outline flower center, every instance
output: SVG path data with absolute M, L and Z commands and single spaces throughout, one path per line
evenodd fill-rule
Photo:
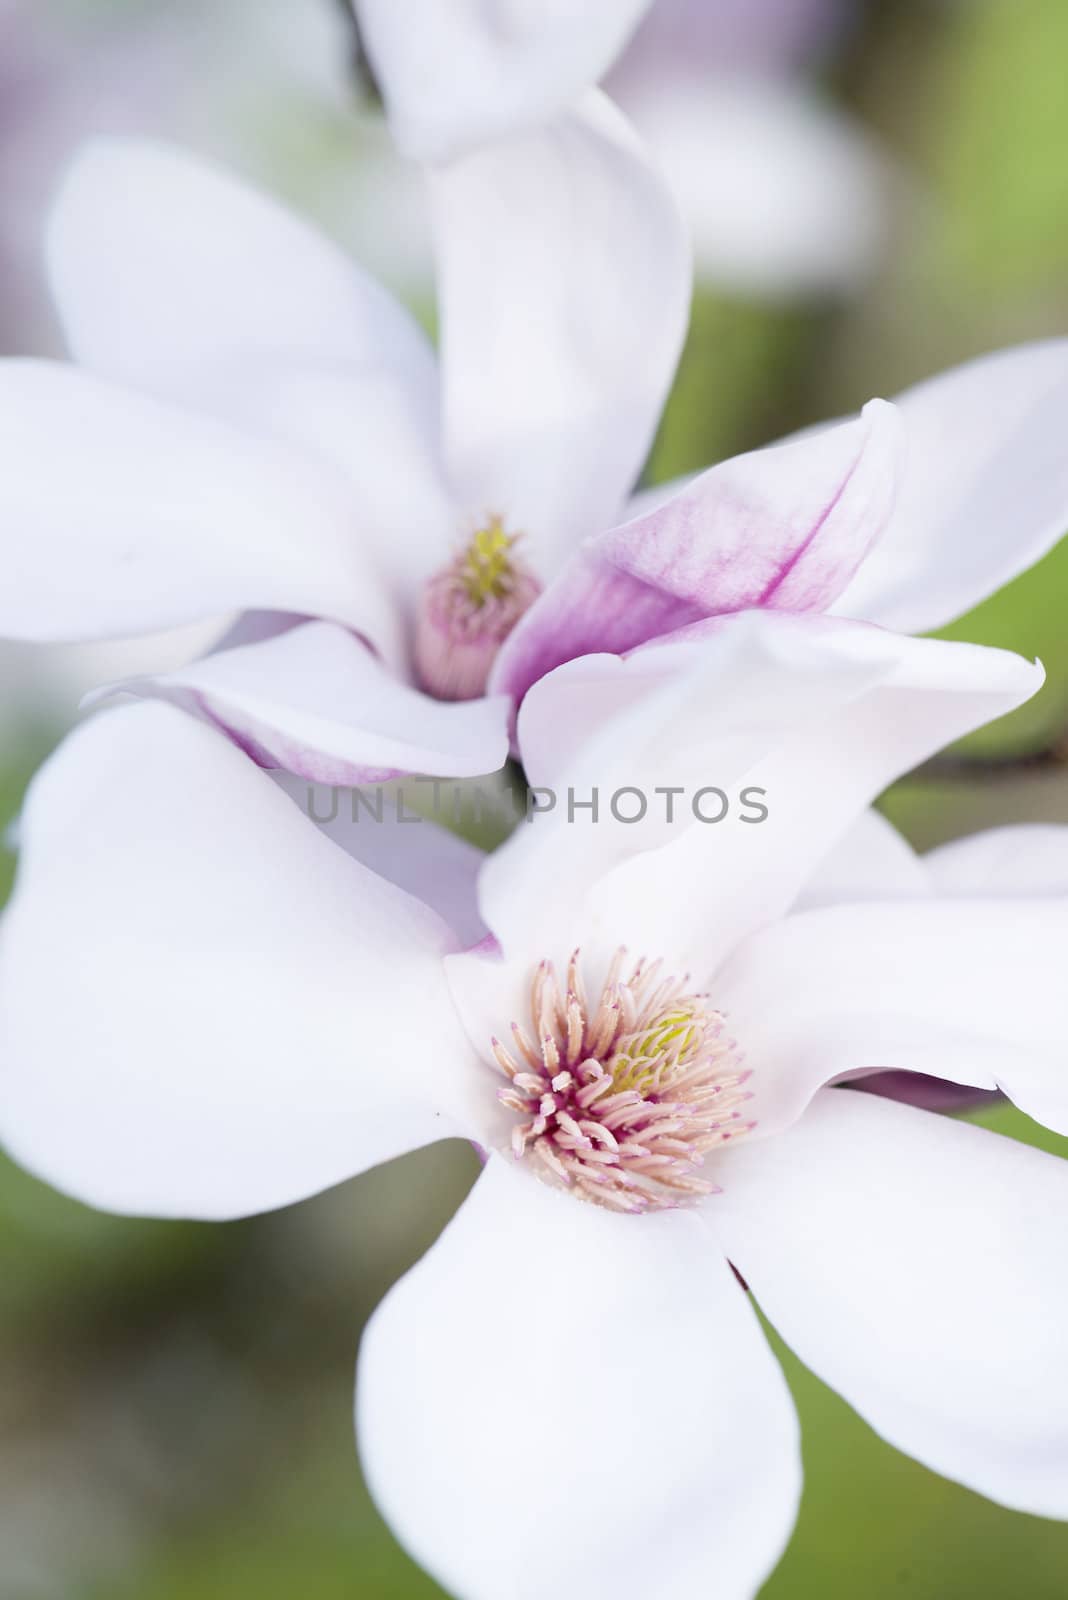
M 706 996 L 687 992 L 687 980 L 661 976 L 661 963 L 638 962 L 625 977 L 626 951 L 618 950 L 598 998 L 587 1002 L 576 952 L 570 959 L 563 989 L 550 962 L 541 962 L 531 985 L 530 1032 L 513 1022 L 511 1049 L 492 1039 L 493 1055 L 509 1083 L 498 1091 L 501 1102 L 520 1117 L 511 1134 L 515 1157 L 533 1160 L 541 1177 L 612 1209 L 632 1213 L 672 1208 L 717 1192 L 717 1186 L 697 1173 L 708 1153 L 751 1131 L 756 1123 L 745 1120 L 739 1108 L 751 1098 L 735 1042 L 724 1032 L 724 1016 L 708 1005 Z
M 493 516 L 474 533 L 467 546 L 427 583 L 423 593 L 416 622 L 415 663 L 422 686 L 439 699 L 462 700 L 475 698 L 484 692 L 498 649 L 542 589 L 532 571 L 513 554 L 520 536 L 508 533 L 501 517 Z

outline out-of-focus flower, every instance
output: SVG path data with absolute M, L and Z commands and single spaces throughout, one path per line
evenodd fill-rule
M 365 38 L 401 147 L 424 160 L 444 160 L 554 115 L 581 87 L 603 80 L 656 152 L 693 235 L 699 277 L 747 296 L 816 295 L 848 289 L 875 265 L 885 240 L 891 203 L 899 183 L 871 137 L 815 87 L 810 69 L 845 28 L 856 7 L 844 0 L 644 0 L 579 6 L 512 0 L 440 4 L 415 27 L 393 0 L 357 0 Z
M 739 0 L 651 0 L 639 25 L 620 57 L 620 67 L 638 72 L 655 65 L 661 67 L 692 59 L 696 48 L 703 64 L 720 61 L 740 70 L 769 73 L 818 66 L 833 49 L 861 8 L 857 0 L 751 0 L 748 5 Z
M 748 607 L 839 612 L 911 631 L 930 628 L 969 608 L 1046 551 L 1068 523 L 1068 468 L 1058 423 L 1068 389 L 1068 341 L 1021 347 L 948 373 L 850 421 L 720 465 L 684 487 L 627 503 L 681 345 L 689 281 L 677 213 L 624 123 L 596 95 L 582 111 L 431 175 L 441 271 L 442 359 L 439 372 L 423 334 L 378 287 L 279 209 L 180 157 L 145 145 L 102 145 L 82 158 L 67 183 L 52 226 L 52 275 L 75 355 L 96 377 L 36 363 L 0 369 L 0 404 L 14 464 L 0 481 L 7 579 L 0 603 L 0 629 L 16 637 L 63 638 L 147 631 L 236 610 L 247 614 L 219 652 L 176 672 L 123 685 L 134 693 L 168 697 L 226 729 L 258 760 L 319 781 L 360 782 L 401 770 L 472 776 L 504 762 L 509 710 L 544 671 L 589 651 L 624 652 L 701 620 Z
M 642 77 L 614 92 L 654 151 L 691 230 L 699 280 L 744 297 L 778 300 L 848 292 L 873 271 L 883 250 L 898 181 L 862 127 L 797 78 L 699 69 L 691 56 L 689 71 L 678 70 L 671 78 Z
M 893 212 L 904 202 L 905 184 L 857 118 L 836 107 L 814 80 L 814 69 L 831 50 L 858 9 L 854 0 L 656 0 L 609 80 L 610 89 L 655 151 L 692 232 L 699 277 L 743 296 L 777 299 L 847 292 L 873 271 L 885 246 Z
M 431 1253 L 388 1295 L 365 1335 L 357 1394 L 360 1447 L 377 1502 L 410 1550 L 456 1595 L 689 1596 L 711 1583 L 723 1600 L 752 1596 L 787 1541 L 801 1487 L 796 1422 L 787 1390 L 729 1261 L 798 1354 L 897 1447 L 997 1501 L 1043 1515 L 1067 1517 L 1063 1228 L 1068 1172 L 1061 1162 L 976 1129 L 827 1083 L 889 1066 L 1004 1088 L 1026 1111 L 1067 1132 L 1061 963 L 1068 922 L 1064 830 L 977 840 L 926 866 L 865 809 L 880 788 L 927 753 L 1032 693 L 1042 672 L 1002 652 L 901 638 L 851 621 L 757 614 L 718 621 L 699 638 L 571 664 L 540 683 L 523 706 L 521 739 L 534 783 L 607 797 L 596 827 L 547 811 L 481 867 L 477 900 L 490 937 L 468 950 L 446 919 L 364 866 L 365 823 L 326 837 L 216 732 L 159 704 L 108 712 L 77 732 L 35 783 L 0 968 L 0 1131 L 30 1169 L 92 1203 L 123 1211 L 221 1218 L 290 1202 L 410 1148 L 450 1135 L 475 1141 L 488 1155 L 471 1196 Z M 686 801 L 712 779 L 729 791 L 742 781 L 766 792 L 767 821 L 703 826 Z M 435 832 L 457 919 L 474 904 L 470 852 Z M 626 825 L 607 812 L 608 792 L 685 795 L 687 800 Z M 1035 894 L 1035 861 L 1054 869 L 1059 892 Z
M 41 268 L 41 241 L 58 174 L 78 146 L 93 137 L 150 136 L 169 139 L 298 200 L 376 271 L 403 289 L 426 293 L 431 276 L 431 253 L 418 170 L 394 156 L 382 119 L 353 94 L 343 16 L 326 1 L 293 6 L 290 0 L 193 0 L 77 7 L 64 0 L 0 0 L 0 351 L 40 355 L 60 342 Z

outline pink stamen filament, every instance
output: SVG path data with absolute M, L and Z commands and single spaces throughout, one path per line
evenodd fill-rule
M 502 1104 L 521 1118 L 512 1131 L 512 1149 L 517 1159 L 533 1158 L 547 1179 L 612 1209 L 633 1213 L 676 1207 L 716 1192 L 716 1184 L 697 1173 L 707 1154 L 753 1130 L 740 1109 L 751 1097 L 735 1042 L 725 1033 L 723 1015 L 709 1006 L 706 996 L 688 992 L 686 979 L 664 978 L 659 964 L 640 961 L 624 977 L 625 950 L 619 950 L 594 1005 L 587 1003 L 577 950 L 570 959 L 563 988 L 550 962 L 540 962 L 531 985 L 530 1035 L 518 1022 L 512 1024 L 512 1051 L 494 1037 L 491 1052 L 509 1083 L 498 1092 Z

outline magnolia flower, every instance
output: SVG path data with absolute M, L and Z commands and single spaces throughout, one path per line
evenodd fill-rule
M 0 364 L 0 411 L 8 453 L 0 485 L 0 634 L 50 640 L 141 633 L 234 611 L 246 613 L 221 650 L 185 668 L 123 685 L 134 693 L 170 698 L 221 727 L 258 760 L 319 781 L 358 783 L 390 772 L 484 773 L 505 761 L 510 711 L 542 671 L 593 650 L 625 651 L 694 621 L 748 607 L 841 612 L 908 630 L 933 628 L 971 606 L 1046 551 L 1068 524 L 1068 469 L 1059 422 L 1068 391 L 1068 341 L 1023 346 L 952 371 L 846 422 L 719 465 L 689 485 L 627 502 L 672 375 L 685 324 L 688 278 L 680 225 L 665 191 L 618 115 L 598 97 L 553 125 L 430 175 L 441 268 L 442 363 L 405 313 L 326 244 L 271 204 L 171 152 L 134 143 L 97 146 L 78 161 L 57 204 L 50 239 L 51 278 L 82 371 L 44 363 Z
M 507 756 L 507 702 L 478 697 L 501 638 L 584 532 L 617 522 L 651 440 L 685 332 L 688 258 L 673 207 L 629 130 L 607 102 L 596 96 L 546 130 L 431 177 L 441 271 L 442 366 L 409 316 L 321 239 L 239 186 L 163 149 L 120 143 L 95 147 L 76 164 L 55 210 L 49 247 L 52 281 L 74 353 L 87 371 L 33 361 L 0 365 L 0 409 L 9 461 L 0 492 L 5 585 L 0 601 L 0 634 L 53 640 L 146 632 L 232 611 L 250 612 L 222 652 L 145 690 L 173 695 L 222 725 L 261 759 L 319 779 L 351 782 L 388 770 L 469 774 L 496 770 Z
M 453 1594 L 474 1600 L 513 1596 L 751 1597 L 778 1558 L 797 1510 L 801 1474 L 794 1407 L 733 1265 L 785 1339 L 885 1437 L 929 1466 L 1011 1507 L 1068 1517 L 1068 1392 L 1063 1354 L 1065 1166 L 984 1131 L 827 1083 L 890 1066 L 1003 1089 L 1048 1125 L 1068 1132 L 1062 976 L 1068 853 L 1064 830 L 1017 830 L 957 846 L 924 864 L 864 808 L 886 783 L 929 752 L 1030 695 L 1042 671 L 1002 652 L 902 638 L 851 621 L 753 614 L 706 625 L 665 646 L 578 661 L 543 679 L 522 707 L 520 735 L 533 781 L 588 796 L 591 785 L 690 795 L 699 784 L 755 784 L 767 792 L 767 821 L 703 826 L 685 804 L 636 824 L 568 822 L 561 809 L 538 816 L 480 868 L 474 922 L 477 855 L 428 823 L 415 828 L 436 910 L 364 864 L 378 829 L 337 819 L 327 837 L 217 732 L 159 703 L 107 711 L 77 731 L 37 779 L 28 804 L 19 881 L 5 921 L 0 966 L 0 1133 L 30 1169 L 89 1202 L 121 1211 L 220 1219 L 288 1203 L 425 1142 L 458 1135 L 485 1152 L 484 1172 L 441 1240 L 383 1301 L 364 1336 L 358 1380 L 357 1431 L 371 1491 L 404 1544 Z
M 901 187 L 886 157 L 860 125 L 816 90 L 809 69 L 844 30 L 850 0 L 628 0 L 579 6 L 519 0 L 445 0 L 429 10 L 416 30 L 392 0 L 356 0 L 363 36 L 400 147 L 423 161 L 448 159 L 556 115 L 580 89 L 602 80 L 654 149 L 692 234 L 699 278 L 738 293 L 776 298 L 847 290 L 874 267 L 885 244 L 894 187 Z

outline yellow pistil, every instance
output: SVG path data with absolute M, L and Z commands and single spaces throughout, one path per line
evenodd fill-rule
M 614 1052 L 604 1064 L 618 1090 L 634 1090 L 644 1094 L 656 1087 L 657 1074 L 665 1058 L 670 1057 L 678 1067 L 688 1067 L 698 1055 L 704 1041 L 701 1030 L 695 1023 L 695 1009 L 688 1008 L 667 1012 L 642 1031 L 624 1035 L 619 1041 Z
M 415 665 L 421 688 L 444 700 L 470 700 L 484 693 L 494 661 L 503 642 L 540 593 L 542 587 L 534 573 L 514 551 L 522 536 L 507 532 L 503 517 L 493 513 L 471 534 L 467 543 L 424 587 L 417 616 L 414 646 Z
M 513 578 L 511 552 L 520 535 L 507 533 L 501 516 L 492 515 L 485 526 L 476 531 L 461 558 L 458 574 L 473 605 L 480 609 L 491 599 L 502 599 L 509 591 Z

